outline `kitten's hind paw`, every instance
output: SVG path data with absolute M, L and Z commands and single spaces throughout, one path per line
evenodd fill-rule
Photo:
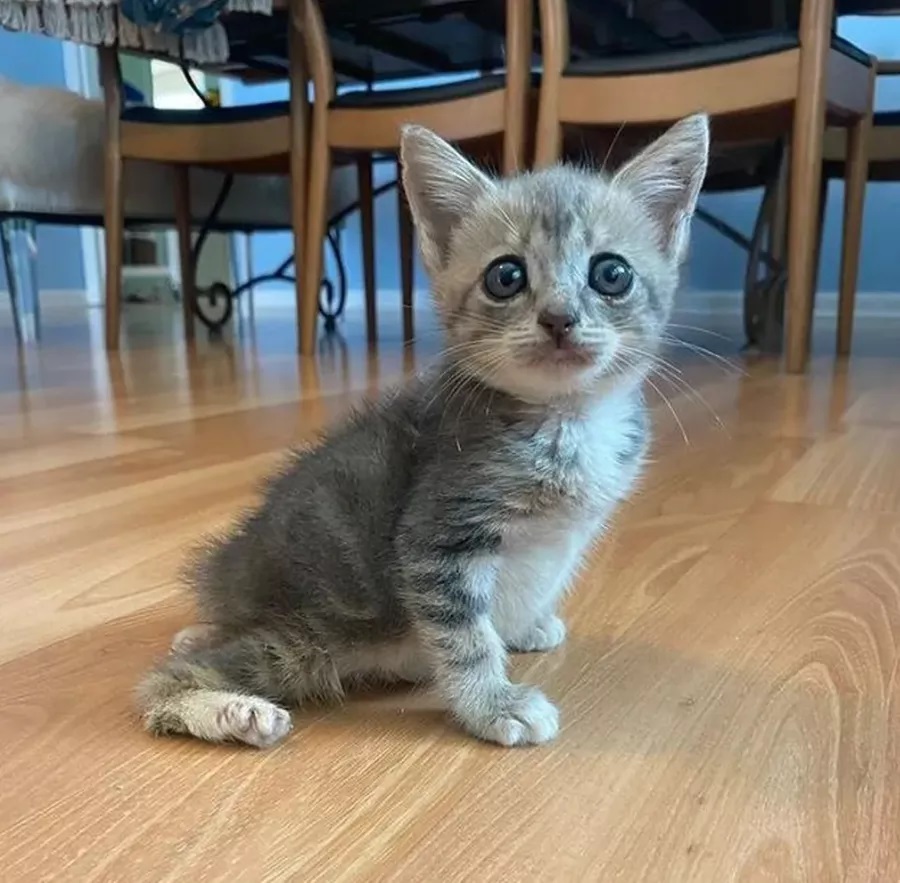
M 566 637 L 567 631 L 565 624 L 558 616 L 551 614 L 535 623 L 529 630 L 520 637 L 509 642 L 508 649 L 512 652 L 541 652 L 555 649 L 563 643 Z
M 266 700 L 248 696 L 236 696 L 227 701 L 218 711 L 218 723 L 224 737 L 228 738 L 261 748 L 268 748 L 280 741 L 291 731 L 292 725 L 290 714 L 278 706 Z
M 559 711 L 537 688 L 521 685 L 512 685 L 510 691 L 497 706 L 488 713 L 473 719 L 469 718 L 463 722 L 470 733 L 481 739 L 509 747 L 520 745 L 544 743 L 555 738 L 559 729 Z

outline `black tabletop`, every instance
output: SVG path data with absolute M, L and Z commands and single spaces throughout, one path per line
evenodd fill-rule
M 336 72 L 342 81 L 366 83 L 443 74 L 486 72 L 503 68 L 504 0 L 323 0 L 322 7 L 329 33 Z M 637 4 L 624 0 L 569 0 L 573 60 L 616 53 L 645 52 L 730 39 L 768 31 L 797 28 L 801 0 L 730 0 L 642 0 Z M 231 60 L 226 70 L 241 72 L 251 69 L 263 75 L 283 76 L 287 70 L 286 13 L 279 9 L 271 16 L 230 14 L 225 20 L 231 46 Z M 900 13 L 900 0 L 836 0 L 837 15 Z M 540 64 L 538 16 L 535 9 L 534 65 Z
M 335 69 L 340 79 L 365 83 L 425 76 L 437 73 L 458 73 L 495 69 L 503 66 L 504 2 L 500 0 L 361 0 L 324 0 L 322 7 L 329 33 Z M 272 17 L 237 14 L 228 15 L 224 20 L 229 37 L 231 63 L 238 68 L 244 66 L 275 74 L 285 69 L 287 13 L 277 8 Z

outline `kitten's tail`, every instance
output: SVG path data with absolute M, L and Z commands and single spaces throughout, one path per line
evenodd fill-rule
M 239 741 L 262 748 L 274 745 L 288 734 L 292 725 L 289 713 L 277 703 L 298 704 L 307 698 L 332 699 L 341 697 L 341 686 L 334 663 L 319 649 L 299 647 L 296 638 L 289 641 L 269 631 L 249 631 L 243 635 L 218 641 L 191 643 L 178 650 L 144 677 L 137 689 L 137 703 L 145 728 L 154 735 L 185 734 L 212 742 Z

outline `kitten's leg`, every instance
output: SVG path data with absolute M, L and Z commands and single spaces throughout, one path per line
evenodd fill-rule
M 507 746 L 542 743 L 555 737 L 559 726 L 557 709 L 534 687 L 510 683 L 506 671 L 506 650 L 490 619 L 489 606 L 492 576 L 483 565 L 460 566 L 459 562 L 435 559 L 429 567 L 417 568 L 416 591 L 411 604 L 417 633 L 431 659 L 436 684 L 448 703 L 453 715 L 465 729 L 477 737 Z
M 305 649 L 294 635 L 289 641 L 269 632 L 250 632 L 243 636 L 228 639 L 215 646 L 203 646 L 169 658 L 146 676 L 138 689 L 138 703 L 146 729 L 153 734 L 187 734 L 213 742 L 237 741 L 260 747 L 269 747 L 282 739 L 291 729 L 290 714 L 275 702 L 296 704 L 308 697 L 331 698 L 341 695 L 341 687 L 335 670 L 329 659 L 316 649 Z
M 513 652 L 523 653 L 534 652 L 546 652 L 557 648 L 565 641 L 567 630 L 565 624 L 560 617 L 553 613 L 546 613 L 524 630 L 507 642 L 508 649 Z
M 491 613 L 494 624 L 509 650 L 513 652 L 545 652 L 556 648 L 564 642 L 567 632 L 565 624 L 556 612 L 561 599 L 573 582 L 579 565 L 589 544 L 593 531 L 586 531 L 580 534 L 551 537 L 545 544 L 515 549 L 505 556 L 498 573 Z

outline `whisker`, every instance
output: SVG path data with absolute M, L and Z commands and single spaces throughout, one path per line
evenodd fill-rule
M 476 410 L 480 398 L 487 390 L 489 386 L 489 381 L 506 363 L 508 353 L 502 351 L 490 353 L 479 361 L 477 376 L 470 378 L 472 382 L 472 388 L 458 409 L 456 421 L 454 428 L 454 434 L 458 429 L 459 421 L 469 409 Z M 441 423 L 443 426 L 443 417 Z
M 464 383 L 467 378 L 465 372 L 461 370 L 460 364 L 456 362 L 452 362 L 447 367 L 436 379 L 435 383 L 437 390 L 425 407 L 426 411 L 430 409 L 435 402 L 444 394 L 450 392 L 449 400 L 452 400 L 453 394 L 451 390 L 455 389 L 459 384 Z
M 728 431 L 723 421 L 706 399 L 698 390 L 682 378 L 661 372 L 657 367 L 652 370 L 661 378 L 665 380 L 671 384 L 705 409 L 719 427 L 727 432 Z
M 675 409 L 672 404 L 655 383 L 647 376 L 646 381 L 662 400 L 665 404 L 672 415 L 678 426 L 684 440 L 686 446 L 690 446 L 690 442 L 684 426 Z
M 501 330 L 508 326 L 505 321 L 481 314 L 475 312 L 469 308 L 464 308 L 459 314 L 477 326 L 497 330 Z
M 726 342 L 733 343 L 733 338 L 727 335 L 697 326 L 669 322 L 666 327 L 671 328 L 690 331 L 707 335 L 721 340 Z
M 485 383 L 476 381 L 457 412 L 456 422 L 454 426 L 454 433 L 458 434 L 459 423 L 463 416 L 467 412 L 470 402 L 472 402 L 473 411 L 477 405 L 478 399 L 486 389 Z M 457 448 L 459 444 L 457 440 Z
M 717 363 L 726 369 L 731 373 L 744 377 L 748 376 L 748 372 L 737 364 L 726 358 L 702 346 L 685 341 L 675 337 L 667 336 L 663 336 L 662 339 L 665 343 L 676 346 L 679 346 L 700 356 L 711 364 Z
M 691 400 L 696 402 L 707 411 L 719 427 L 725 430 L 725 425 L 718 414 L 696 387 L 687 381 L 680 369 L 670 362 L 657 354 L 629 345 L 624 345 L 622 352 L 626 355 L 634 355 L 646 359 L 650 362 L 650 371 L 661 379 L 665 380 Z
M 625 127 L 626 123 L 622 122 L 618 128 L 605 154 L 600 167 L 600 175 L 605 172 L 607 163 L 614 149 L 617 142 Z

